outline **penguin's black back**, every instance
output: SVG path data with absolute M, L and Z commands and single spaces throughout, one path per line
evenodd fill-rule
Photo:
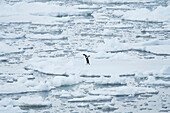
M 90 66 L 89 57 L 91 57 L 86 55 L 86 54 L 82 54 L 85 56 L 87 64 L 89 64 Z

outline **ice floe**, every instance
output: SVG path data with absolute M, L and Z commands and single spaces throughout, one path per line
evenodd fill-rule
M 40 83 L 32 82 L 27 81 L 25 84 L 19 83 L 21 82 L 11 83 L 5 84 L 0 86 L 0 94 L 9 94 L 24 93 L 30 92 L 45 91 L 50 90 L 47 84 Z M 17 86 L 17 90 L 16 88 Z
M 107 101 L 111 101 L 112 97 L 110 96 L 85 96 L 87 97 L 77 98 L 69 99 L 68 102 L 94 102 Z
M 162 86 L 169 87 L 170 85 L 169 81 L 160 80 L 156 80 L 155 77 L 152 76 L 147 78 L 149 79 L 143 82 L 141 82 L 142 84 L 151 85 L 158 86 Z
M 74 73 L 74 74 L 80 72 L 81 68 L 83 67 L 80 65 L 78 65 L 82 67 L 80 67 L 77 66 L 77 61 L 73 59 L 70 59 L 66 57 L 60 58 L 46 58 L 42 59 L 44 58 L 37 58 L 39 57 L 35 58 L 31 60 L 30 59 L 30 63 L 29 61 L 28 64 L 25 68 L 38 71 L 44 73 L 48 74 L 61 75 L 65 76 L 65 75 L 69 74 Z
M 119 108 L 114 107 L 114 106 L 107 103 L 108 104 L 104 104 L 104 106 L 102 108 L 103 111 L 113 111 Z
M 170 66 L 164 66 L 161 71 L 161 73 L 165 75 L 169 74 L 170 76 Z
M 168 92 L 170 76 L 170 58 L 170 41 L 168 36 L 169 32 L 169 2 L 166 0 L 162 1 L 152 0 L 83 0 L 65 1 L 35 0 L 1 0 L 0 7 L 0 98 L 0 112 L 65 112 L 126 112 L 157 112 L 160 110 L 168 110 L 168 104 L 169 97 Z M 90 65 L 86 65 L 83 53 L 90 55 Z
M 36 39 L 43 40 L 68 40 L 68 37 L 63 35 L 57 35 L 56 37 L 56 35 L 42 34 L 30 34 L 26 35 L 26 37 L 33 40 L 38 40 Z
M 21 34 L 9 33 L 0 33 L 0 39 L 20 39 L 25 38 L 25 34 Z
M 0 112 L 7 113 L 12 113 L 16 112 L 20 113 L 25 112 L 18 107 L 14 107 L 11 105 L 6 107 L 0 106 Z
M 6 44 L 6 43 L 1 41 L 0 44 L 0 49 L 1 47 L 0 51 L 0 55 L 8 54 L 15 53 L 19 53 L 24 51 L 18 49 L 17 47 L 13 47 L 12 45 Z
M 114 14 L 120 15 L 124 15 L 123 16 L 124 19 L 135 20 L 150 21 L 168 21 L 170 20 L 170 16 L 168 12 L 169 12 L 170 8 L 170 6 L 163 7 L 162 6 L 158 7 L 155 9 L 151 11 L 151 10 L 143 8 L 129 11 L 126 12 L 118 11 Z
M 56 87 L 64 86 L 68 86 L 72 85 L 77 84 L 83 81 L 81 78 L 77 77 L 75 76 L 77 75 L 71 75 L 70 77 L 56 76 L 53 80 L 53 86 Z
M 154 94 L 152 93 L 156 94 L 159 92 L 155 89 L 153 88 L 141 87 L 127 86 L 123 86 L 121 87 L 106 88 L 94 90 L 90 91 L 90 94 L 97 95 L 108 95 L 112 96 L 110 95 L 115 96 L 133 96 L 141 94 L 149 93 Z
M 35 108 L 38 107 L 36 108 L 46 107 L 50 107 L 51 105 L 50 101 L 44 99 L 40 96 L 23 96 L 17 100 L 18 106 L 25 108 Z
M 114 57 L 110 59 L 97 59 L 90 57 L 91 65 L 86 65 L 84 61 L 83 55 L 82 55 L 77 58 L 72 57 L 72 58 L 65 57 L 59 58 L 61 57 L 51 58 L 40 58 L 36 57 L 32 59 L 29 60 L 25 65 L 25 69 L 30 70 L 32 70 L 43 74 L 57 76 L 63 76 L 74 75 L 83 77 L 93 75 L 116 75 L 118 76 L 122 74 L 132 73 L 144 71 L 152 71 L 150 70 L 157 72 L 161 69 L 163 65 L 168 65 L 169 60 L 156 60 L 158 59 L 149 60 L 149 61 L 144 59 L 140 60 L 136 60 L 138 59 L 133 57 L 130 58 L 130 56 L 126 58 L 124 55 L 126 54 L 115 54 L 115 55 L 115 57 Z M 117 57 L 116 56 L 117 55 L 119 55 L 120 59 Z M 98 54 L 101 55 L 102 55 L 102 53 Z M 154 63 L 154 67 L 153 65 Z
M 24 22 L 45 23 L 54 23 L 56 20 L 57 22 L 56 17 L 74 16 L 87 16 L 92 14 L 90 13 L 94 12 L 90 9 L 81 9 L 76 6 L 61 6 L 56 4 L 44 3 L 37 3 L 39 2 L 33 3 L 29 3 L 21 2 L 23 3 L 18 3 L 13 5 L 1 4 L 0 7 L 0 15 L 1 19 L 0 22 Z
M 29 75 L 27 79 L 27 77 L 23 77 L 17 79 L 19 80 L 14 81 L 11 83 L 2 84 L 0 87 L 0 94 L 10 94 L 23 93 L 34 92 L 49 91 L 54 88 L 64 86 L 68 86 L 72 85 L 77 84 L 83 81 L 82 79 L 77 77 L 73 75 L 68 77 L 59 76 L 55 76 L 48 79 L 47 78 L 42 80 L 41 81 L 42 77 L 41 79 L 37 77 L 34 77 L 34 79 L 30 79 Z M 70 95 L 74 95 L 76 96 L 75 92 Z M 17 90 L 16 88 L 17 86 Z
M 97 0 L 77 0 L 79 1 L 91 3 L 136 3 L 140 2 L 141 3 L 148 2 L 147 0 L 139 0 L 141 1 L 137 0 L 99 0 L 101 1 Z M 150 2 L 154 1 L 153 0 L 149 0 L 149 2 Z
M 116 77 L 118 76 L 113 76 L 110 78 L 102 77 L 98 79 L 95 79 L 94 81 L 96 85 L 116 85 L 114 86 L 118 85 L 116 86 L 122 85 L 126 85 L 127 84 L 125 79 L 124 78 Z

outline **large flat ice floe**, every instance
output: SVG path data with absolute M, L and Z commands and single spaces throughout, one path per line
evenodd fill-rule
M 146 41 L 138 42 L 140 43 L 132 42 L 128 44 L 129 43 L 121 43 L 118 39 L 114 38 L 116 39 L 106 39 L 105 38 L 104 43 L 99 44 L 99 45 L 96 50 L 99 52 L 99 53 L 112 51 L 118 55 L 119 55 L 120 52 L 131 51 L 139 50 L 152 53 L 153 54 L 157 54 L 159 57 L 159 54 L 164 54 L 170 56 L 170 48 L 169 50 L 170 44 L 170 40 L 168 39 L 151 39 Z M 125 55 L 127 56 L 123 55 L 121 56 L 117 56 L 121 58 L 134 59 L 135 57 L 136 56 Z M 103 54 L 98 54 L 101 55 Z M 107 55 L 108 57 L 108 54 Z
M 141 87 L 127 86 L 121 86 L 123 87 L 108 88 L 106 88 L 95 90 L 90 91 L 90 94 L 97 95 L 105 95 L 120 96 L 133 96 L 141 94 L 149 93 L 154 94 L 154 93 L 158 93 L 158 91 L 152 88 Z
M 17 47 L 13 47 L 12 45 L 7 44 L 4 42 L 0 42 L 0 49 L 1 47 L 0 51 L 0 55 L 9 54 L 16 53 L 20 53 L 24 51 L 18 49 Z
M 87 9 L 85 6 L 79 6 L 81 7 L 75 6 L 60 6 L 59 4 L 41 3 L 29 3 L 21 2 L 23 3 L 18 3 L 13 5 L 1 4 L 0 5 L 0 15 L 1 19 L 0 22 L 25 22 L 42 23 L 53 23 L 58 20 L 55 18 L 58 17 L 75 16 L 87 16 L 92 14 L 93 10 L 92 10 L 93 8 L 97 8 L 96 6 L 92 6 L 91 9 Z M 61 18 L 60 21 L 62 21 Z
M 83 81 L 82 79 L 77 77 L 73 75 L 73 76 L 68 77 L 56 76 L 49 78 L 43 78 L 35 77 L 31 77 L 31 80 L 29 76 L 27 78 L 25 77 L 18 78 L 16 82 L 3 84 L 0 87 L 0 94 L 13 94 L 24 93 L 35 92 L 50 91 L 50 90 L 55 88 L 58 87 L 64 86 L 68 86 L 72 85 L 77 84 Z M 17 90 L 16 88 L 17 86 Z
M 150 1 L 146 0 L 139 0 L 141 1 L 137 0 L 99 0 L 101 1 L 97 0 L 77 0 L 79 1 L 91 3 L 142 3 L 147 2 L 151 2 L 154 0 L 148 0 Z
M 75 98 L 67 100 L 70 102 L 94 102 L 107 101 L 111 101 L 112 97 L 110 96 L 88 96 L 81 98 Z
M 18 102 L 18 106 L 23 107 L 27 107 L 27 108 L 32 106 L 37 107 L 46 107 L 51 106 L 51 103 L 47 100 L 44 99 L 40 96 L 24 96 L 20 98 L 19 98 L 17 102 Z
M 113 14 L 122 15 L 123 17 L 121 18 L 132 20 L 152 21 L 162 21 L 160 22 L 165 21 L 169 21 L 170 19 L 170 13 L 169 15 L 170 6 L 164 6 L 166 7 L 159 6 L 161 7 L 157 7 L 156 9 L 151 10 L 144 8 L 133 10 L 132 10 L 125 12 L 121 11 L 117 11 Z
M 160 72 L 163 66 L 168 65 L 170 65 L 168 59 L 163 60 L 155 59 L 150 60 L 140 59 L 129 59 L 128 57 L 125 59 L 100 59 L 95 59 L 95 57 L 91 57 L 90 59 L 91 65 L 87 65 L 86 66 L 84 56 L 77 58 L 69 58 L 65 57 L 61 58 L 34 58 L 30 60 L 25 64 L 25 68 L 29 70 L 37 71 L 41 73 L 43 73 L 49 75 L 63 76 L 70 75 L 79 75 L 77 76 L 84 75 L 109 75 L 113 76 L 122 74 L 126 74 L 145 71 L 151 71 Z M 123 54 L 121 54 L 121 57 L 125 55 Z

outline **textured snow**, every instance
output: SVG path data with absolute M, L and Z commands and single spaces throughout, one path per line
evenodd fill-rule
M 30 39 L 33 39 L 38 40 L 36 39 L 45 40 L 67 40 L 67 36 L 61 35 L 57 35 L 56 37 L 56 35 L 42 34 L 35 34 L 37 35 L 33 34 L 29 34 L 25 36 Z
M 81 55 L 81 59 L 78 58 L 76 59 L 64 57 L 60 58 L 34 58 L 30 60 L 26 63 L 25 68 L 27 68 L 31 70 L 38 71 L 43 73 L 63 76 L 68 75 L 73 75 L 71 74 L 80 75 L 110 75 L 114 74 L 119 75 L 117 74 L 133 73 L 139 71 L 146 71 L 153 70 L 157 72 L 162 68 L 162 65 L 170 64 L 168 59 L 163 61 L 161 60 L 143 60 L 136 60 L 133 58 L 129 59 L 129 57 L 125 58 L 124 54 L 119 54 L 118 53 L 119 57 L 124 58 L 126 59 L 115 60 L 118 56 L 113 57 L 113 60 L 101 59 L 95 59 L 91 57 L 90 60 L 92 61 L 92 65 L 88 66 L 89 65 L 85 65 L 83 55 Z M 154 63 L 154 67 L 153 65 Z
M 97 95 L 106 95 L 121 96 L 133 96 L 146 93 L 158 93 L 158 91 L 153 88 L 140 87 L 128 86 L 121 86 L 123 87 L 108 88 L 106 88 L 95 90 L 90 91 L 90 94 Z
M 48 84 L 35 81 L 30 81 L 32 82 L 28 81 L 24 81 L 26 80 L 18 82 L 17 83 L 5 84 L 0 86 L 0 94 L 11 94 L 20 93 L 31 92 L 42 91 L 46 91 L 51 89 L 48 87 Z M 17 86 L 17 90 L 16 88 Z
M 6 34 L 8 33 L 0 33 L 0 39 L 18 39 L 26 37 L 25 36 L 25 34 L 20 34 L 10 33 Z
M 82 82 L 81 78 L 77 77 L 73 75 L 69 77 L 65 77 L 59 76 L 61 77 L 56 76 L 53 80 L 53 86 L 55 87 L 66 86 L 69 85 L 67 86 L 77 84 L 81 82 Z
M 26 105 L 24 106 L 28 105 L 26 106 L 30 105 L 34 106 L 32 105 L 37 106 L 41 106 L 39 105 L 43 106 L 42 105 L 46 106 L 50 106 L 51 105 L 49 101 L 48 100 L 44 100 L 41 96 L 24 96 L 18 99 L 20 100 L 16 101 L 18 102 L 18 105 L 22 106 Z
M 128 3 L 141 2 L 148 2 L 148 0 L 139 0 L 141 1 L 137 0 L 99 0 L 101 1 L 97 0 L 77 0 L 79 1 L 93 3 Z M 152 2 L 154 0 L 149 0 L 149 2 Z
M 107 101 L 111 101 L 112 97 L 110 96 L 88 96 L 81 98 L 75 98 L 67 100 L 70 102 L 94 102 Z
M 6 106 L 8 107 L 4 107 L 0 106 L 0 112 L 5 113 L 12 113 L 16 112 L 20 113 L 25 112 L 18 107 L 14 107 L 11 105 Z
M 21 2 L 23 3 L 19 3 L 12 5 L 0 4 L 0 15 L 1 19 L 0 22 L 21 22 L 19 21 L 26 22 L 44 23 L 53 23 L 58 20 L 55 18 L 57 17 L 74 16 L 76 15 L 85 16 L 92 13 L 92 11 L 87 9 L 84 9 L 80 10 L 76 7 L 72 6 L 61 6 L 56 4 L 44 3 L 27 3 Z M 62 19 L 59 20 L 63 21 Z
M 95 84 L 102 85 L 126 85 L 127 84 L 125 79 L 124 78 L 120 78 L 116 76 L 112 76 L 111 78 L 106 78 L 102 77 L 98 79 L 95 80 Z
M 141 83 L 143 84 L 152 85 L 157 86 L 155 85 L 160 86 L 164 86 L 169 87 L 170 85 L 169 81 L 159 80 L 157 80 L 153 77 L 149 77 L 148 80 L 147 80 Z
M 5 54 L 16 52 L 23 52 L 23 51 L 18 49 L 17 47 L 13 47 L 12 45 L 7 44 L 3 42 L 0 42 L 0 49 L 1 47 L 0 51 L 0 55 Z
M 170 76 L 170 66 L 164 66 L 161 71 L 162 74 L 168 75 L 169 74 Z
M 54 88 L 56 87 L 67 86 L 77 84 L 83 81 L 82 79 L 77 77 L 73 75 L 69 77 L 67 77 L 57 76 L 53 78 L 44 80 L 40 80 L 37 78 L 36 78 L 32 80 L 30 78 L 26 79 L 28 78 L 22 78 L 18 79 L 18 81 L 13 83 L 5 84 L 1 85 L 0 88 L 0 94 L 8 94 L 23 93 L 30 92 L 45 91 L 49 91 Z M 16 88 L 17 86 L 17 90 Z M 49 81 L 46 81 L 47 80 Z
M 153 21 L 169 21 L 170 19 L 170 13 L 169 15 L 170 6 L 164 6 L 166 7 L 159 6 L 161 7 L 157 7 L 156 9 L 151 10 L 143 8 L 129 11 L 126 12 L 118 11 L 114 13 L 118 15 L 123 15 L 123 18 L 133 20 L 138 20 Z

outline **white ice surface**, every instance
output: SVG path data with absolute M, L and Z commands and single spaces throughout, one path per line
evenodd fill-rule
M 59 17 L 70 16 L 78 15 L 82 16 L 87 15 L 92 13 L 93 11 L 89 9 L 79 9 L 82 7 L 72 6 L 61 6 L 57 4 L 43 3 L 37 3 L 39 2 L 33 3 L 28 3 L 22 2 L 12 5 L 4 4 L 0 4 L 0 18 L 1 16 L 0 22 L 26 22 L 41 23 L 45 24 L 46 23 L 53 23 L 59 20 L 55 17 Z M 60 21 L 63 21 L 61 18 Z
M 111 101 L 112 97 L 110 96 L 85 96 L 87 97 L 77 98 L 69 99 L 68 102 L 94 102 L 107 101 Z
M 11 33 L 0 33 L 0 39 L 13 39 L 24 38 L 25 34 L 21 34 Z
M 165 66 L 161 69 L 161 73 L 165 75 L 169 75 L 168 74 L 170 75 L 170 64 L 169 66 Z
M 76 76 L 77 75 L 71 75 L 70 77 L 66 77 L 58 76 L 55 77 L 52 82 L 54 87 L 67 86 L 76 84 L 82 82 L 82 79 L 81 78 Z
M 132 20 L 136 20 L 151 21 L 169 21 L 170 19 L 170 13 L 169 15 L 170 6 L 163 7 L 161 6 L 159 7 L 158 7 L 152 11 L 148 9 L 143 8 L 134 10 L 132 10 L 125 12 L 121 11 L 117 11 L 113 14 L 119 15 L 123 15 L 122 19 L 123 18 Z
M 98 79 L 96 79 L 94 80 L 95 84 L 100 85 L 126 85 L 127 84 L 125 79 L 123 78 L 122 78 L 115 76 L 110 77 L 112 78 L 101 77 Z
M 14 47 L 11 45 L 6 44 L 6 43 L 1 41 L 0 44 L 0 55 L 5 54 L 16 52 L 22 52 L 22 50 L 20 50 L 16 47 Z
M 98 52 L 98 55 L 102 55 L 100 54 L 99 53 L 102 53 L 108 51 L 126 50 L 129 49 L 137 49 L 144 50 L 160 54 L 170 54 L 170 48 L 169 50 L 170 44 L 170 40 L 168 39 L 164 40 L 158 39 L 152 39 L 148 41 L 143 41 L 138 43 L 134 42 L 128 43 L 122 43 L 116 38 L 114 39 L 106 39 L 105 38 L 104 43 L 99 44 L 97 48 L 96 49 Z M 118 58 L 122 58 L 133 59 L 136 57 L 134 56 L 129 56 L 127 53 L 126 56 L 120 54 L 124 54 L 122 53 L 116 53 L 118 56 Z M 105 55 L 108 56 L 108 55 L 109 54 Z
M 46 100 L 45 100 L 40 96 L 21 96 L 23 97 L 19 98 L 18 102 L 17 100 L 19 106 L 23 106 L 26 105 L 29 106 L 27 105 L 41 106 L 50 106 L 51 105 L 50 101 Z
M 37 83 L 36 81 L 32 82 L 25 80 L 26 81 L 22 82 L 21 81 L 16 83 L 6 84 L 0 86 L 0 94 L 12 94 L 19 93 L 32 92 L 41 91 L 45 91 L 50 90 L 47 84 L 43 83 Z
M 124 86 L 120 87 L 106 88 L 94 90 L 90 91 L 90 94 L 97 95 L 105 95 L 120 96 L 132 96 L 140 94 L 149 93 L 158 93 L 158 91 L 153 88 L 142 87 L 128 86 Z
M 82 79 L 73 75 L 69 77 L 66 77 L 58 76 L 47 79 L 43 79 L 41 80 L 40 78 L 36 77 L 36 78 L 32 80 L 28 79 L 29 77 L 30 79 L 29 75 L 27 79 L 26 77 L 22 77 L 17 80 L 17 82 L 2 84 L 0 86 L 0 94 L 8 94 L 23 93 L 30 92 L 45 91 L 49 91 L 54 88 L 57 87 L 72 85 L 77 84 L 83 81 L 82 80 Z
M 77 0 L 79 1 L 93 3 L 128 3 L 141 2 L 146 2 L 150 1 L 150 2 L 154 0 L 139 0 L 141 1 L 137 0 Z
M 147 78 L 149 79 L 141 83 L 144 84 L 148 85 L 161 86 L 165 86 L 169 87 L 170 85 L 169 81 L 157 80 L 153 77 L 152 76 Z
M 37 40 L 37 39 L 44 40 L 55 40 L 66 39 L 67 41 L 67 36 L 61 35 L 57 35 L 43 34 L 27 34 L 26 36 L 27 38 Z
M 34 58 L 26 63 L 26 68 L 49 74 L 53 74 L 60 75 L 66 74 L 71 75 L 69 74 L 82 75 L 115 75 L 131 73 L 140 72 L 150 71 L 159 72 L 165 64 L 166 65 L 170 65 L 170 61 L 167 59 L 163 60 L 155 59 L 148 60 L 142 59 L 128 59 L 130 58 L 124 59 L 95 59 L 92 57 L 90 57 L 90 59 L 91 65 L 86 65 L 84 61 L 85 60 L 82 55 L 82 57 L 78 58 L 69 58 L 65 57 L 61 58 Z M 121 57 L 125 54 L 121 54 L 121 56 L 119 57 Z

